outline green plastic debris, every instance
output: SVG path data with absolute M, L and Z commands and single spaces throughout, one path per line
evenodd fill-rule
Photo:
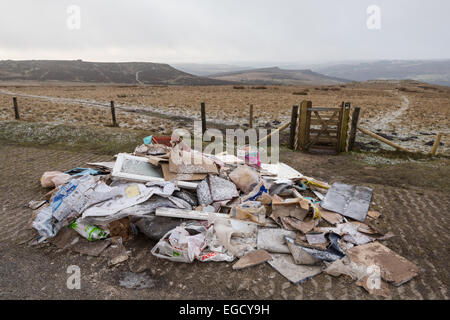
M 109 233 L 103 230 L 96 226 L 85 223 L 81 220 L 81 217 L 76 220 L 67 226 L 76 231 L 82 236 L 88 240 L 91 241 L 108 238 L 109 237 Z

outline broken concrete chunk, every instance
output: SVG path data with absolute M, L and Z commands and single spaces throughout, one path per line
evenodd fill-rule
M 313 266 L 301 265 L 295 264 L 292 256 L 287 254 L 272 254 L 272 260 L 268 261 L 268 262 L 272 267 L 289 280 L 292 284 L 298 284 L 308 280 L 322 272 L 322 266 Z
M 363 222 L 366 218 L 372 196 L 373 189 L 365 187 L 350 185 L 337 182 L 331 186 L 321 204 L 322 208 L 335 212 L 337 212 L 347 217 Z
M 263 250 L 257 250 L 247 253 L 246 255 L 239 259 L 239 261 L 234 264 L 232 268 L 235 270 L 237 270 L 257 265 L 270 260 L 272 259 L 272 257 L 267 251 Z
M 214 202 L 218 201 L 229 200 L 235 197 L 240 196 L 236 188 L 236 185 L 230 181 L 227 180 L 214 175 L 209 175 L 208 178 L 212 199 Z
M 375 242 L 354 247 L 348 250 L 347 254 L 352 262 L 358 265 L 362 265 L 366 267 L 374 266 L 374 265 L 379 267 L 381 271 L 381 278 L 398 286 L 408 281 L 417 275 L 419 270 L 417 266 L 401 256 L 397 254 L 385 246 L 378 242 Z
M 199 204 L 208 205 L 212 203 L 213 201 L 210 190 L 209 185 L 207 181 L 207 179 L 205 179 L 199 183 L 197 187 L 197 195 Z

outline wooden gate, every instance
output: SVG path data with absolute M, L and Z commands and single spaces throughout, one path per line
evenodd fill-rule
M 305 150 L 317 150 L 339 152 L 346 151 L 348 123 L 349 119 L 350 103 L 342 103 L 341 107 L 313 107 L 311 101 L 303 101 L 300 106 L 299 114 L 297 124 L 297 138 L 296 149 Z

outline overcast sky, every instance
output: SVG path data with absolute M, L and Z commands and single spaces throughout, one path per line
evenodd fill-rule
M 2 0 L 0 4 L 0 59 L 82 59 L 88 61 L 128 61 L 251 64 L 270 62 L 285 63 L 299 62 L 304 63 L 367 59 L 435 59 L 450 58 L 450 1 L 446 0 L 315 0 L 151 0 L 53 0 Z M 376 5 L 381 9 L 380 29 L 369 30 L 366 22 L 371 15 L 366 12 L 369 5 Z M 76 5 L 80 10 L 80 29 L 76 28 L 76 13 L 67 11 L 70 5 Z

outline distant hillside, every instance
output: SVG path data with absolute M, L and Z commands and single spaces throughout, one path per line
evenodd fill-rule
M 397 60 L 386 60 L 382 61 L 359 63 L 354 63 L 330 65 L 321 67 L 319 66 L 314 68 L 314 71 L 322 73 L 329 76 L 340 77 L 356 81 L 362 81 L 382 79 L 398 79 L 396 80 L 408 79 L 420 81 L 439 85 L 450 86 L 450 60 L 419 60 L 415 61 Z
M 246 67 L 224 64 L 209 64 L 187 63 L 173 63 L 171 65 L 180 70 L 194 75 L 203 76 L 207 77 L 213 74 L 232 72 L 240 71 L 249 69 L 252 67 Z
M 327 76 L 308 70 L 293 70 L 281 69 L 277 67 L 254 69 L 232 72 L 214 74 L 208 76 L 211 78 L 227 81 L 234 81 L 247 84 L 255 84 L 278 85 L 282 84 L 293 85 L 332 85 L 349 82 L 348 80 Z
M 229 82 L 202 77 L 197 76 L 178 70 L 167 64 L 139 62 L 114 63 L 87 62 L 79 60 L 68 61 L 52 60 L 36 60 L 20 61 L 4 60 L 0 62 L 0 81 L 13 80 L 56 81 L 100 83 L 146 84 L 159 85 L 214 85 L 229 84 Z

